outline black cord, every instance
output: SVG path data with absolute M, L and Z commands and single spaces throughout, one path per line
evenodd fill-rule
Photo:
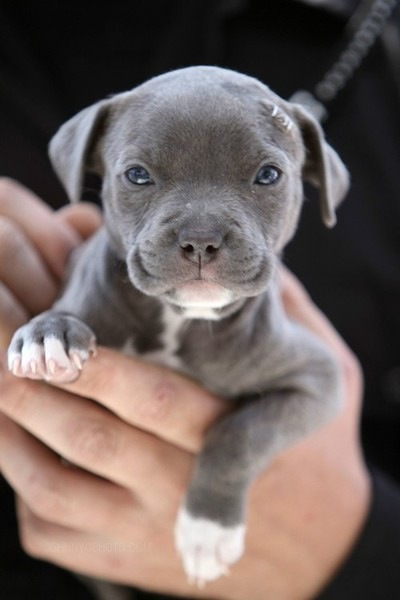
M 308 110 L 320 121 L 324 121 L 328 115 L 324 104 L 334 99 L 352 77 L 378 38 L 384 31 L 399 0 L 364 0 L 360 7 L 349 21 L 349 29 L 354 30 L 351 39 L 336 61 L 314 88 L 314 93 L 301 90 L 292 95 L 291 101 L 302 104 Z M 391 54 L 391 62 L 395 62 L 394 69 L 400 64 L 400 41 L 397 48 L 395 41 L 398 37 L 398 30 L 396 39 L 396 24 L 393 29 L 388 29 L 391 33 L 391 40 L 389 45 Z M 396 71 L 396 78 L 400 84 L 400 75 Z

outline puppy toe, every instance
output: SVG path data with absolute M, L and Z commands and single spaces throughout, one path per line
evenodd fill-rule
M 19 351 L 15 348 L 8 353 L 8 367 L 13 374 L 19 377 L 25 377 L 33 379 L 42 379 L 45 366 L 44 363 L 43 348 L 41 345 L 34 342 L 24 343 L 26 344 L 21 343 Z
M 45 371 L 44 350 L 42 345 L 35 342 L 32 342 L 23 344 L 21 355 L 21 370 L 24 376 L 33 379 L 39 379 L 43 378 L 43 374 Z
M 80 373 L 80 369 L 75 361 L 70 358 L 67 354 L 63 343 L 55 337 L 46 337 L 44 340 L 44 349 L 46 369 L 44 375 L 45 380 L 61 383 L 67 383 L 76 380 Z

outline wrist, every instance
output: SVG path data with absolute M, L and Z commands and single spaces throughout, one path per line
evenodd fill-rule
M 282 548 L 275 562 L 280 574 L 281 593 L 273 597 L 280 600 L 310 600 L 317 597 L 321 590 L 326 587 L 349 557 L 361 533 L 367 518 L 371 502 L 371 485 L 369 475 L 362 461 L 355 458 L 352 465 L 348 463 L 338 474 L 327 469 L 325 473 L 310 469 L 310 475 L 303 474 L 303 485 L 294 483 L 292 507 L 283 505 L 280 509 L 281 521 L 277 518 L 275 524 L 278 539 L 271 541 L 271 548 Z
M 330 512 L 330 522 L 326 524 L 325 529 L 320 531 L 318 544 L 316 540 L 313 548 L 314 552 L 314 580 L 310 595 L 304 596 L 304 600 L 317 597 L 320 592 L 333 580 L 338 572 L 347 561 L 356 545 L 365 525 L 370 509 L 372 498 L 372 488 L 370 476 L 364 464 L 360 462 L 354 469 L 351 477 L 344 477 L 339 489 L 335 490 L 332 500 L 332 504 Z
M 326 463 L 324 469 L 316 470 L 313 465 L 305 467 L 307 457 L 297 448 L 295 460 L 290 456 L 290 473 L 286 467 L 286 456 L 272 465 L 261 481 L 255 485 L 251 495 L 252 508 L 249 517 L 247 551 L 241 562 L 233 569 L 231 577 L 230 594 L 215 596 L 223 599 L 238 600 L 269 597 L 279 600 L 312 600 L 326 586 L 350 554 L 362 530 L 369 511 L 371 492 L 370 480 L 367 470 L 360 460 L 348 461 L 342 470 L 332 471 Z

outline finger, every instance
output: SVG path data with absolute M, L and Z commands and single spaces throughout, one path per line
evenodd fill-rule
M 281 267 L 281 291 L 284 307 L 289 317 L 303 325 L 312 331 L 320 338 L 326 342 L 333 352 L 340 366 L 345 386 L 346 397 L 353 400 L 347 406 L 347 410 L 345 414 L 351 416 L 348 420 L 349 425 L 357 428 L 361 405 L 363 382 L 361 367 L 356 357 L 326 317 L 313 302 L 305 289 L 297 278 L 285 267 Z
M 69 467 L 55 454 L 4 415 L 0 415 L 0 468 L 3 476 L 36 516 L 49 522 L 87 532 L 101 531 L 105 535 L 113 533 L 123 536 L 127 521 L 133 522 L 134 517 L 140 510 L 132 492 L 76 468 Z
M 11 220 L 5 217 L 0 217 L 0 280 L 29 312 L 35 314 L 46 309 L 55 298 L 58 287 L 54 277 L 50 272 L 36 248 L 20 228 Z
M 203 444 L 205 433 L 209 426 L 229 408 L 227 404 L 192 381 L 172 371 L 141 360 L 125 356 L 118 352 L 100 347 L 96 357 L 87 362 L 78 380 L 71 384 L 61 386 L 77 394 L 95 400 L 116 414 L 128 423 L 152 433 L 186 450 L 197 452 Z
M 281 273 L 281 289 L 282 297 L 285 309 L 289 316 L 305 325 L 316 333 L 336 349 L 341 352 L 344 346 L 343 342 L 328 320 L 313 302 L 305 289 L 295 275 L 283 267 Z
M 290 317 L 301 323 L 314 332 L 321 338 L 325 340 L 329 345 L 343 361 L 356 362 L 356 358 L 340 336 L 326 317 L 312 301 L 305 289 L 295 275 L 283 266 L 281 272 L 281 289 L 282 297 L 285 309 Z
M 7 347 L 15 330 L 27 321 L 29 317 L 29 313 L 6 286 L 0 282 L 0 350 L 5 350 Z
M 28 554 L 38 559 L 45 560 L 74 572 L 93 577 L 133 585 L 135 580 L 140 581 L 145 585 L 154 578 L 158 566 L 153 558 L 166 555 L 175 556 L 172 544 L 172 536 L 168 536 L 169 545 L 161 540 L 166 549 L 160 548 L 159 538 L 157 542 L 157 549 L 155 553 L 153 528 L 145 529 L 130 526 L 126 528 L 130 534 L 129 539 L 112 541 L 116 538 L 92 534 L 50 523 L 37 517 L 23 501 L 18 501 L 17 506 L 21 545 Z M 176 571 L 180 574 L 180 565 L 175 558 Z
M 68 224 L 79 234 L 82 239 L 86 239 L 92 235 L 102 224 L 103 220 L 101 210 L 93 204 L 86 202 L 82 202 L 78 204 L 66 205 L 54 213 L 54 218 Z
M 73 228 L 67 223 L 53 218 L 54 212 L 31 191 L 15 181 L 7 178 L 0 178 L 0 214 L 12 221 L 20 228 L 36 247 L 53 273 L 57 278 L 61 278 L 64 271 L 66 260 L 72 248 L 79 244 L 80 240 L 79 236 Z
M 134 490 L 138 488 L 156 496 L 165 488 L 166 480 L 171 488 L 181 490 L 188 479 L 191 467 L 191 455 L 146 432 L 134 428 L 100 406 L 83 398 L 40 382 L 35 382 L 25 379 L 18 379 L 7 373 L 3 373 L 0 383 L 0 410 L 51 449 L 72 463 L 121 486 Z
M 165 594 L 187 598 L 204 597 L 204 590 L 197 590 L 188 582 L 174 546 L 171 532 L 172 524 L 153 520 L 141 528 L 127 527 L 131 537 L 120 540 L 116 537 L 108 538 L 104 536 L 88 534 L 51 524 L 37 518 L 23 503 L 18 502 L 18 509 L 21 543 L 26 552 L 36 558 L 41 559 L 78 573 L 110 582 L 114 581 L 131 587 L 149 589 L 156 593 Z M 209 583 L 208 598 L 246 597 L 245 589 L 253 573 L 249 573 L 243 585 L 243 574 L 232 583 L 231 578 Z M 232 589 L 237 589 L 239 584 L 239 595 L 233 594 Z

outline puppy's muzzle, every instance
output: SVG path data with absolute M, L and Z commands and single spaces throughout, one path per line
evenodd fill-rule
M 222 233 L 216 230 L 212 231 L 203 229 L 196 229 L 186 227 L 181 229 L 178 235 L 178 242 L 181 254 L 184 258 L 192 262 L 204 265 L 209 263 L 216 258 L 223 244 L 224 239 Z

